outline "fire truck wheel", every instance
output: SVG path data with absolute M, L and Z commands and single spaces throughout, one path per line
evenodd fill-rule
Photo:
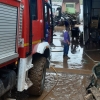
M 40 58 L 36 60 L 33 62 L 34 66 L 29 72 L 29 76 L 30 80 L 34 83 L 33 84 L 28 90 L 29 95 L 41 96 L 40 95 L 42 94 L 44 87 L 45 79 L 46 69 L 46 65 L 45 67 L 46 63 L 46 58 L 44 57 L 40 57 Z

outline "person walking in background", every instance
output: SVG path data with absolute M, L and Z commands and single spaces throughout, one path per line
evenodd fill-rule
M 70 57 L 68 57 L 68 54 L 70 42 L 69 29 L 69 25 L 67 25 L 69 24 L 65 25 L 65 30 L 63 35 L 64 37 L 64 52 L 63 57 L 67 57 L 67 59 L 70 59 Z
M 80 30 L 79 31 L 79 27 L 75 27 L 75 24 L 73 24 L 71 29 L 72 37 L 72 43 L 74 41 L 74 37 L 77 42 L 78 42 Z
M 64 24 L 66 25 L 64 26 L 69 28 L 69 24 L 68 20 L 65 20 Z

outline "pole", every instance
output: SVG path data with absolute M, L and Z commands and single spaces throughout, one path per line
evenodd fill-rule
M 51 28 L 52 26 L 51 35 L 51 44 L 53 44 L 53 32 L 54 28 L 53 23 L 53 15 L 52 8 L 51 9 Z M 52 0 L 50 0 L 50 2 L 51 8 L 52 6 Z

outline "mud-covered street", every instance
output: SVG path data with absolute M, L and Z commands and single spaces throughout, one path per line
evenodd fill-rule
M 51 49 L 52 53 L 50 69 L 47 69 L 46 77 L 45 82 L 45 88 L 43 93 L 42 96 L 38 97 L 30 97 L 28 96 L 21 99 L 24 100 L 84 100 L 84 98 L 86 95 L 86 87 L 89 85 L 90 81 L 90 76 L 92 72 L 92 69 L 95 64 L 99 62 L 100 56 L 99 58 L 98 53 L 100 53 L 100 50 L 96 48 L 94 49 L 87 49 L 83 47 L 85 46 L 80 46 L 80 44 L 76 44 L 76 47 L 73 52 L 73 46 L 75 46 L 75 44 L 73 45 L 72 43 L 70 46 L 69 55 L 70 59 L 63 58 L 63 45 L 61 45 L 62 33 L 62 29 L 63 31 L 64 27 L 56 27 L 55 30 L 53 40 L 53 45 Z M 82 25 L 80 25 L 80 29 L 82 32 Z
M 61 72 L 63 73 L 58 73 L 58 75 L 57 77 L 55 73 L 47 73 L 45 83 L 45 89 L 43 95 L 40 97 L 34 98 L 36 97 L 29 97 L 25 99 L 25 98 L 22 100 L 84 100 L 84 95 L 85 97 L 86 93 L 85 89 L 86 87 L 89 83 L 89 77 L 88 75 L 74 74 L 69 74 L 66 72 Z M 56 82 L 57 84 L 55 87 Z M 52 87 L 53 89 L 51 92 Z M 51 91 L 50 93 L 48 92 Z

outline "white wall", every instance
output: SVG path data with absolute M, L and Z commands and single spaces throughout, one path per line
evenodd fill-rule
M 81 8 L 80 12 L 80 16 L 79 14 L 80 20 L 81 21 L 83 21 L 83 5 L 80 5 L 80 10 Z
M 52 5 L 57 5 L 62 6 L 62 2 L 52 2 Z
M 53 14 L 54 16 L 57 15 L 57 11 L 56 11 L 59 6 L 54 6 L 53 4 L 52 8 L 55 10 L 53 10 Z
M 57 13 L 56 11 L 59 6 L 62 6 L 62 0 L 57 1 L 57 0 L 54 1 L 52 0 L 52 8 L 55 9 L 55 13 L 53 10 L 53 13 L 54 17 Z

